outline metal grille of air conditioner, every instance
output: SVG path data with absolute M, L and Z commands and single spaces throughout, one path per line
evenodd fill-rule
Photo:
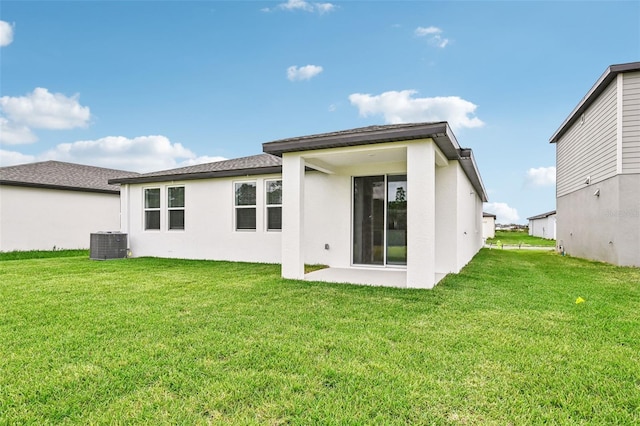
M 99 232 L 97 233 L 92 233 L 90 237 L 90 259 L 97 260 L 119 259 L 127 257 L 127 249 L 128 245 L 127 234 L 118 232 Z

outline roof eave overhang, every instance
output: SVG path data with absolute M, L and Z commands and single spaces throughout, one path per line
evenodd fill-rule
M 583 98 L 551 137 L 549 143 L 557 143 L 564 134 L 579 118 L 616 77 L 618 74 L 633 71 L 640 71 L 640 62 L 629 63 L 609 66 L 589 91 Z
M 364 145 L 411 140 L 416 140 L 426 138 L 434 138 L 452 135 L 450 128 L 446 122 L 442 122 L 407 128 L 379 129 L 348 134 L 331 134 L 300 138 L 294 138 L 278 141 L 263 143 L 263 152 L 282 157 L 282 153 L 295 152 L 300 152 L 330 148 L 349 147 Z
M 483 202 L 487 202 L 488 200 L 483 182 L 478 171 L 477 165 L 471 149 L 461 149 L 460 154 L 459 161 L 463 170 L 467 176 L 478 195 Z
M 486 191 L 479 174 L 475 160 L 470 149 L 462 149 L 447 122 L 440 122 L 407 128 L 377 129 L 373 131 L 364 131 L 360 133 L 331 135 L 319 135 L 315 137 L 295 138 L 279 141 L 263 143 L 263 151 L 272 155 L 281 156 L 285 153 L 294 152 L 301 152 L 332 148 L 350 147 L 364 145 L 425 139 L 432 139 L 448 160 L 458 160 L 467 176 L 483 202 L 487 201 Z
M 0 185 L 9 186 L 26 187 L 44 189 L 64 190 L 68 191 L 83 192 L 99 193 L 119 195 L 120 191 L 119 189 L 113 189 L 113 190 L 94 188 L 74 187 L 61 185 L 43 184 L 39 183 L 25 182 L 14 181 L 0 180 Z
M 269 167 L 250 168 L 230 170 L 212 171 L 197 173 L 188 173 L 167 175 L 136 177 L 109 179 L 108 184 L 123 184 L 146 183 L 193 180 L 212 178 L 247 176 L 266 174 L 274 174 L 281 173 L 281 166 L 273 166 Z

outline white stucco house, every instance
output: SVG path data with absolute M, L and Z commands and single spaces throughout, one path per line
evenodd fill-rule
M 110 178 L 137 175 L 130 172 L 55 161 L 40 162 L 6 167 L 0 167 L 0 251 L 70 249 L 84 249 L 89 247 L 91 233 L 101 231 L 118 231 L 120 227 L 120 209 L 119 186 L 107 184 Z
M 556 211 L 554 210 L 549 212 L 544 213 L 527 218 L 529 224 L 528 227 L 529 229 L 528 233 L 529 235 L 547 239 L 556 239 Z
M 495 238 L 496 220 L 496 215 L 491 213 L 483 212 L 482 222 L 483 238 L 485 240 L 489 238 Z
M 122 232 L 128 233 L 131 255 L 182 258 L 281 263 L 284 278 L 430 289 L 447 273 L 458 272 L 482 246 L 482 206 L 486 193 L 470 149 L 461 149 L 447 122 L 375 126 L 280 140 L 263 144 L 263 154 L 253 156 L 109 180 L 121 186 Z M 305 275 L 304 264 L 324 264 L 328 268 Z
M 640 62 L 610 65 L 551 137 L 550 142 L 556 145 L 556 175 L 557 244 L 568 254 L 627 266 L 640 266 Z

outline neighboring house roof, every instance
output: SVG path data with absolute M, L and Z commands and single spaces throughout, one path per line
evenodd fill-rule
M 140 174 L 136 176 L 124 176 L 110 179 L 108 183 L 141 183 L 158 182 L 178 180 L 190 180 L 219 177 L 227 177 L 253 175 L 260 174 L 281 173 L 281 158 L 268 154 L 261 154 L 252 156 L 239 158 L 196 165 L 150 173 Z
M 460 147 L 447 122 L 437 122 L 433 123 L 416 123 L 372 126 L 341 131 L 285 139 L 263 143 L 264 154 L 150 173 L 142 174 L 132 177 L 125 176 L 111 179 L 108 183 L 146 183 L 179 180 L 189 180 L 220 177 L 244 176 L 261 174 L 282 173 L 281 155 L 286 152 L 296 152 L 329 148 L 355 146 L 389 142 L 432 138 L 448 160 L 458 160 L 470 181 L 483 201 L 487 201 L 486 192 L 471 150 Z
M 583 98 L 552 136 L 549 143 L 557 143 L 563 135 L 579 118 L 586 110 L 598 97 L 616 77 L 618 74 L 626 72 L 640 71 L 640 62 L 627 63 L 609 66 L 595 84 Z
M 555 210 L 548 212 L 544 213 L 534 216 L 527 218 L 527 220 L 530 220 L 543 219 L 556 214 L 556 210 Z
M 137 175 L 137 173 L 78 164 L 55 161 L 45 161 L 20 165 L 0 167 L 0 185 L 31 187 L 89 192 L 108 193 L 118 194 L 120 190 L 119 186 L 108 183 L 108 180 L 120 176 L 130 176 Z
M 483 212 L 483 217 L 493 217 L 495 219 L 497 216 L 496 215 L 491 213 Z
M 264 143 L 262 151 L 279 156 L 288 152 L 297 152 L 321 149 L 346 147 L 391 142 L 422 139 L 429 138 L 433 139 L 438 147 L 449 160 L 458 160 L 467 176 L 483 201 L 487 201 L 486 192 L 478 171 L 471 149 L 461 148 L 447 122 L 426 122 L 422 123 L 413 123 L 386 125 L 378 125 L 347 130 L 285 139 Z

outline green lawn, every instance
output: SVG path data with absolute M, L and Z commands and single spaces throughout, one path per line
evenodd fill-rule
M 640 416 L 640 269 L 617 267 L 544 252 L 519 252 L 483 249 L 461 274 L 448 277 L 432 291 L 406 290 L 280 280 L 278 266 L 220 262 L 169 260 L 147 258 L 92 262 L 84 256 L 0 261 L 0 424 L 451 424 L 455 425 L 594 424 L 639 424 Z M 587 302 L 575 304 L 579 296 Z
M 495 245 L 499 241 L 505 245 L 512 245 L 552 247 L 555 247 L 556 242 L 555 240 L 545 239 L 528 235 L 528 231 L 510 231 L 496 230 L 495 234 L 495 238 L 491 238 L 487 239 L 486 243 Z

